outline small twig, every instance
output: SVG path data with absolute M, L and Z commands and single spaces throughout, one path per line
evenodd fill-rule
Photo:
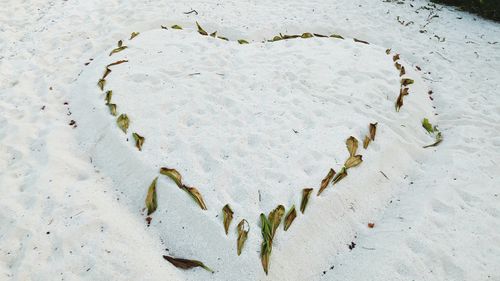
M 379 172 L 385 177 L 385 178 L 389 180 L 388 176 L 382 171 Z
M 194 14 L 198 15 L 198 12 L 196 10 L 192 9 L 192 10 L 188 12 L 184 12 L 182 13 L 187 14 L 196 13 Z

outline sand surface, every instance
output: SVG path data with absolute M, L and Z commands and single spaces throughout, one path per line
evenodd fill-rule
M 0 280 L 500 280 L 500 202 L 499 198 L 500 96 L 500 25 L 446 7 L 429 5 L 424 1 L 408 1 L 402 4 L 379 1 L 350 1 L 197 2 L 63 1 L 7 1 L 0 12 L 0 131 Z M 302 187 L 318 188 L 329 167 L 339 171 L 347 155 L 344 140 L 351 135 L 362 141 L 370 122 L 379 122 L 377 137 L 367 150 L 359 148 L 365 162 L 349 171 L 349 176 L 317 197 L 315 191 L 305 215 L 300 214 L 287 233 L 279 229 L 271 258 L 271 270 L 266 278 L 259 261 L 261 236 L 258 215 L 282 204 L 287 208 L 299 204 Z M 209 210 L 203 211 L 165 176 L 158 181 L 158 207 L 148 228 L 143 210 L 147 188 L 162 166 L 174 167 L 203 194 Z M 104 103 L 104 93 L 95 85 L 107 64 L 121 59 L 130 61 L 114 67 L 104 90 L 112 89 L 120 113 L 126 112 L 132 121 L 127 136 L 120 131 Z M 400 79 L 391 57 L 398 52 L 408 76 L 416 80 L 400 112 L 394 110 Z M 201 269 L 181 271 L 163 260 L 164 254 L 199 259 L 215 270 L 214 275 Z M 280 32 L 288 34 L 307 32 L 344 35 L 345 39 L 317 38 L 262 43 Z M 434 141 L 419 124 L 425 116 L 439 126 L 445 140 L 436 148 L 421 148 Z M 244 218 L 250 222 L 250 233 L 243 254 L 237 257 L 235 223 Z M 221 209 L 228 202 L 236 214 L 228 237 L 222 228 Z M 204 28 L 230 38 L 231 42 L 197 35 L 195 21 L 202 23 Z M 147 137 L 141 153 L 135 148 L 130 133 L 137 132 Z M 129 48 L 112 56 L 107 55 L 121 39 Z M 185 30 L 160 29 L 175 23 Z M 251 42 L 248 46 L 233 42 L 241 37 Z M 370 45 L 354 42 L 352 37 L 368 41 Z M 131 31 L 142 33 L 128 41 Z

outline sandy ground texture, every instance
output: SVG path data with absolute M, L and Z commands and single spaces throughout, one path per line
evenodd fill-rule
M 500 125 L 500 25 L 424 1 L 272 1 L 176 2 L 154 1 L 69 1 L 52 2 L 34 1 L 3 1 L 0 6 L 0 204 L 0 280 L 500 280 L 500 201 L 499 197 Z M 339 170 L 347 154 L 343 141 L 351 134 L 362 140 L 369 122 L 380 122 L 377 140 L 367 150 L 359 149 L 365 161 L 336 186 L 331 186 L 318 198 L 314 193 L 306 214 L 299 216 L 288 232 L 278 231 L 272 255 L 269 277 L 264 275 L 259 260 L 260 229 L 257 215 L 283 203 L 287 208 L 299 202 L 302 187 L 317 187 L 330 167 Z M 142 211 L 146 189 L 162 165 L 178 167 L 190 185 L 196 185 L 204 195 L 209 210 L 202 211 L 168 179 L 161 178 L 158 185 L 159 208 L 147 228 Z M 125 57 L 130 62 L 114 67 L 106 87 L 114 91 L 113 100 L 132 120 L 128 136 L 119 131 L 109 114 L 96 84 L 106 64 Z M 400 53 L 409 77 L 416 79 L 400 113 L 395 113 L 393 104 L 399 90 L 399 76 L 385 50 Z M 308 32 L 342 34 L 346 40 L 316 38 L 261 44 L 278 33 Z M 181 271 L 161 258 L 165 254 L 201 260 L 216 271 L 212 274 L 200 269 Z M 249 220 L 251 231 L 242 256 L 236 256 L 234 225 L 242 218 Z M 425 116 L 438 125 L 445 139 L 437 148 L 421 148 L 433 140 L 419 125 Z M 194 21 L 233 40 L 243 38 L 253 43 L 245 45 L 198 36 L 194 28 Z M 220 208 L 229 202 L 235 211 L 233 229 L 227 237 L 222 228 Z M 143 151 L 138 153 L 130 137 L 132 130 L 147 136 Z M 109 57 L 109 52 L 121 38 L 128 49 Z M 175 23 L 186 27 L 184 31 L 160 30 Z M 352 42 L 352 37 L 370 41 L 370 45 Z M 131 41 L 126 40 L 132 31 L 142 32 Z

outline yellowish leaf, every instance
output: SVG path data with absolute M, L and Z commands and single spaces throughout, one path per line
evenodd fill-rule
M 168 168 L 166 167 L 162 167 L 160 170 L 160 174 L 166 175 L 167 176 L 174 181 L 179 188 L 182 188 L 183 186 L 182 181 L 182 177 L 180 173 L 175 169 Z
M 125 114 L 121 114 L 117 119 L 117 123 L 120 129 L 125 133 L 127 133 L 127 130 L 129 126 L 129 119 L 127 115 Z
M 241 255 L 242 249 L 247 239 L 249 231 L 250 230 L 248 222 L 244 219 L 242 219 L 238 225 L 237 228 L 238 233 L 237 246 L 237 252 L 238 256 Z
M 171 26 L 172 29 L 182 30 L 183 28 L 180 26 L 176 24 L 176 25 Z
M 101 90 L 102 91 L 103 91 L 106 81 L 105 79 L 100 79 L 97 84 Z
M 366 135 L 363 142 L 363 148 L 366 149 L 367 149 L 367 146 L 368 148 L 370 141 L 371 143 L 371 138 L 367 135 Z
M 117 114 L 117 105 L 115 104 L 110 104 L 112 103 L 108 104 L 108 107 L 110 111 L 111 115 L 116 116 Z
M 145 202 L 148 211 L 147 214 L 148 216 L 154 212 L 157 208 L 157 199 L 156 186 L 158 177 L 156 177 L 151 184 L 148 189 L 148 191 Z
M 208 34 L 199 24 L 197 21 L 196 24 L 198 29 L 198 33 L 201 33 L 199 34 L 203 35 L 207 36 Z
M 139 32 L 132 32 L 130 37 L 129 40 L 131 40 L 140 34 Z
M 287 231 L 289 227 L 290 227 L 292 223 L 295 219 L 297 215 L 295 208 L 295 206 L 292 206 L 292 207 L 288 212 L 285 217 L 284 224 L 284 230 Z
M 350 156 L 354 156 L 355 155 L 358 148 L 358 141 L 355 137 L 351 136 L 346 140 L 346 145 L 349 152 Z
M 319 196 L 328 186 L 332 179 L 335 174 L 335 171 L 332 169 L 330 169 L 328 173 L 324 179 L 323 179 L 321 183 L 320 188 L 317 194 Z M 302 208 L 301 206 L 301 210 L 302 212 Z
M 106 100 L 106 105 L 110 104 L 112 96 L 112 90 L 108 90 L 107 92 L 106 90 L 105 102 Z
M 120 46 L 122 47 L 118 47 L 112 50 L 109 55 L 110 56 L 114 54 L 122 51 L 128 47 L 126 46 Z
M 233 212 L 228 203 L 223 207 L 222 212 L 223 210 L 223 219 L 224 227 L 226 235 L 228 235 L 228 232 L 231 222 L 233 218 Z
M 243 39 L 240 39 L 236 41 L 240 44 L 249 44 L 249 42 Z
M 132 133 L 134 139 L 136 143 L 136 147 L 137 147 L 139 151 L 142 151 L 142 147 L 144 143 L 145 139 L 143 136 L 141 136 L 138 134 L 134 132 L 133 135 Z
M 313 188 L 304 188 L 302 191 L 302 196 L 300 210 L 302 214 L 303 212 L 303 215 L 308 204 L 310 196 L 313 190 Z
M 335 184 L 339 182 L 341 180 L 347 176 L 347 172 L 345 167 L 343 167 L 341 171 L 337 174 L 335 176 L 333 179 L 333 184 Z
M 346 169 L 347 169 L 358 166 L 362 161 L 362 156 L 360 155 L 354 155 L 356 156 L 352 156 L 347 159 L 344 165 Z
M 303 33 L 301 36 L 301 38 L 310 38 L 314 37 L 314 35 L 310 33 L 306 32 L 307 33 Z

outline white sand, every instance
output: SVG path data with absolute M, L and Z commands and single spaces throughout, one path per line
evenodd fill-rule
M 216 2 L 166 3 L 71 1 L 52 3 L 10 2 L 0 12 L 0 185 L 3 191 L 0 201 L 0 280 L 433 280 L 500 280 L 500 222 L 499 185 L 500 108 L 499 97 L 500 25 L 446 8 L 419 9 L 425 1 L 401 4 L 370 1 L 303 2 Z M 300 214 L 288 232 L 277 231 L 268 278 L 263 274 L 259 259 L 260 231 L 257 214 L 269 211 L 278 204 L 299 205 L 301 188 L 318 186 L 330 166 L 338 171 L 347 155 L 343 141 L 351 134 L 362 140 L 369 122 L 379 122 L 377 140 L 363 153 L 364 163 L 349 171 L 348 177 L 316 198 L 315 191 L 305 215 Z M 159 206 L 148 229 L 141 212 L 147 187 L 163 165 L 178 168 L 188 184 L 197 186 L 204 196 L 209 211 L 203 211 L 168 179 L 161 178 L 158 185 Z M 147 137 L 143 152 L 139 152 L 118 128 L 109 114 L 96 83 L 106 64 L 126 57 L 131 62 L 114 67 L 106 88 L 114 90 L 113 100 L 131 119 L 131 129 Z M 409 76 L 415 79 L 401 112 L 395 113 L 393 105 L 399 90 L 399 76 L 384 48 L 400 53 Z M 280 32 L 289 34 L 307 32 L 345 35 L 346 40 L 314 38 L 263 44 L 259 42 Z M 162 259 L 163 254 L 202 260 L 216 271 L 213 275 L 201 269 L 180 271 Z M 251 232 L 242 255 L 236 257 L 234 225 L 243 217 L 250 222 Z M 231 39 L 255 40 L 250 46 L 202 37 L 193 30 L 195 20 Z M 445 140 L 438 148 L 421 148 L 433 140 L 419 125 L 424 116 L 439 125 Z M 236 214 L 229 237 L 223 231 L 220 210 L 227 202 Z M 142 33 L 132 41 L 123 40 L 130 48 L 109 58 L 108 54 L 119 39 L 127 39 L 133 30 Z M 176 23 L 187 28 L 183 31 L 166 31 L 158 28 Z M 371 46 L 352 42 L 352 37 L 368 40 Z M 395 17 L 414 23 L 404 27 Z M 430 11 L 439 14 L 428 22 Z M 199 14 L 182 14 L 194 8 Z M 427 90 L 433 90 L 433 102 L 428 97 Z M 375 222 L 373 230 L 367 227 L 368 222 Z M 77 128 L 67 125 L 75 119 Z M 355 242 L 352 252 L 346 245 Z

